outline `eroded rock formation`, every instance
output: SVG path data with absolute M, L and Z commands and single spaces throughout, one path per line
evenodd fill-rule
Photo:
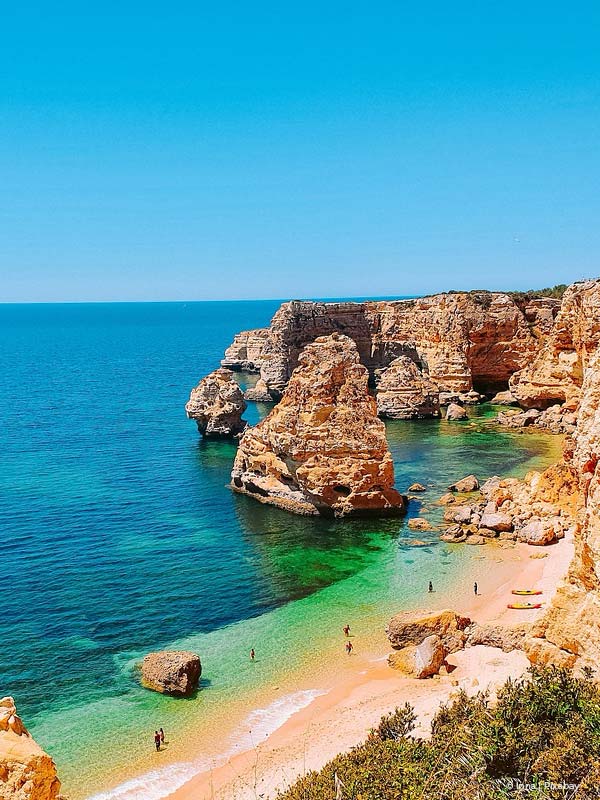
M 305 348 L 280 402 L 262 422 L 246 431 L 240 441 L 232 473 L 232 488 L 259 500 L 299 514 L 332 514 L 339 516 L 370 512 L 385 513 L 403 513 L 405 506 L 403 498 L 394 488 L 393 462 L 385 439 L 385 426 L 377 417 L 376 401 L 368 391 L 368 372 L 360 362 L 357 346 L 352 339 L 339 334 L 318 338 Z
M 202 379 L 198 385 L 191 391 L 190 398 L 185 408 L 188 417 L 195 420 L 201 434 L 208 438 L 232 437 L 242 432 L 247 424 L 241 418 L 247 406 L 241 390 L 233 378 L 233 374 L 229 369 L 219 368 Z
M 148 654 L 144 657 L 141 668 L 142 685 L 146 688 L 165 694 L 188 696 L 194 692 L 198 685 L 202 670 L 200 658 L 197 654 L 189 651 L 157 651 Z
M 413 360 L 407 356 L 401 356 L 396 359 L 386 368 L 376 372 L 377 400 L 378 413 L 381 417 L 393 419 L 431 418 L 439 416 L 439 388 L 427 375 L 422 373 Z
M 474 386 L 504 388 L 512 374 L 530 362 L 539 348 L 539 339 L 547 334 L 559 302 L 547 299 L 531 301 L 519 306 L 507 294 L 487 292 L 442 294 L 413 300 L 329 303 L 302 301 L 292 301 L 281 304 L 268 329 L 239 333 L 222 363 L 230 368 L 245 369 L 250 362 L 253 369 L 259 368 L 263 384 L 272 397 L 280 397 L 297 363 L 303 347 L 318 337 L 336 332 L 344 333 L 355 341 L 363 364 L 374 374 L 376 369 L 385 369 L 400 356 L 410 357 L 442 391 L 467 392 Z
M 510 389 L 517 402 L 524 408 L 544 409 L 556 404 L 565 404 L 571 410 L 576 407 L 580 397 L 584 372 L 597 347 L 600 336 L 600 281 L 587 281 L 573 284 L 566 291 L 553 328 L 533 362 L 511 378 Z
M 39 746 L 30 735 L 17 714 L 13 697 L 0 698 L 0 799 L 5 800 L 58 800 L 60 785 L 53 760 Z

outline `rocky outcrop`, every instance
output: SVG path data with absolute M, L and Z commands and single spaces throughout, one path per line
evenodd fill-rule
M 424 679 L 438 674 L 447 654 L 446 648 L 438 635 L 430 635 L 417 645 L 409 645 L 400 650 L 389 655 L 388 660 L 389 666 L 404 673 L 408 676 L 420 679 Z
M 577 475 L 572 465 L 561 462 L 541 472 L 531 472 L 522 480 L 512 478 L 504 479 L 497 477 L 489 479 L 480 489 L 480 498 L 463 503 L 447 505 L 443 520 L 451 525 L 441 537 L 446 542 L 484 543 L 490 539 L 496 538 L 518 540 L 531 545 L 544 545 L 553 543 L 564 537 L 566 532 L 575 532 L 576 526 L 579 491 Z
M 384 418 L 397 419 L 416 419 L 439 417 L 439 387 L 422 372 L 412 359 L 407 356 L 401 356 L 396 359 L 385 369 L 376 371 L 377 405 L 379 415 Z
M 544 409 L 556 404 L 565 404 L 569 410 L 575 409 L 580 398 L 584 372 L 597 348 L 600 337 L 600 280 L 575 283 L 565 291 L 560 310 L 550 334 L 531 364 L 514 375 L 510 381 L 511 392 L 522 407 Z
M 357 345 L 346 336 L 335 334 L 318 338 L 304 350 L 281 400 L 266 418 L 242 435 L 232 472 L 232 489 L 294 513 L 345 516 L 365 513 L 396 514 L 405 512 L 405 501 L 394 488 L 393 462 L 385 439 L 385 427 L 376 414 L 376 400 L 369 394 L 367 369 L 360 363 Z
M 535 663 L 552 663 L 580 667 L 589 666 L 595 669 L 600 661 L 600 349 L 588 360 L 581 359 L 585 372 L 581 390 L 581 399 L 573 448 L 567 450 L 567 456 L 578 480 L 581 500 L 577 513 L 577 524 L 575 532 L 575 554 L 566 580 L 558 589 L 549 610 L 536 625 L 526 647 L 529 658 Z
M 261 379 L 272 397 L 280 396 L 297 364 L 302 349 L 318 337 L 336 332 L 349 336 L 357 346 L 361 362 L 374 376 L 375 370 L 388 368 L 400 356 L 409 357 L 442 391 L 468 393 L 476 385 L 483 388 L 504 388 L 512 374 L 530 362 L 539 348 L 539 337 L 545 335 L 554 302 L 532 301 L 528 304 L 516 304 L 507 294 L 488 292 L 442 294 L 413 300 L 326 303 L 305 301 L 292 301 L 281 304 L 268 329 L 240 333 L 227 351 L 222 365 L 235 369 L 260 368 Z
M 17 714 L 13 697 L 5 697 L 0 700 L 0 799 L 5 800 L 58 800 L 60 787 L 54 762 L 39 746 L 30 735 Z
M 221 362 L 221 366 L 235 370 L 239 370 L 251 373 L 255 372 L 259 372 L 262 361 L 264 347 L 268 339 L 269 329 L 265 328 L 243 331 L 235 335 L 233 343 L 226 350 L 224 356 Z
M 448 488 L 450 492 L 465 493 L 469 493 L 479 489 L 479 482 L 475 475 L 469 475 L 452 484 Z
M 202 379 L 198 385 L 191 391 L 190 398 L 185 407 L 188 418 L 195 420 L 201 434 L 207 438 L 213 438 L 232 437 L 242 432 L 247 424 L 241 418 L 247 406 L 241 390 L 233 378 L 233 374 L 229 369 L 219 368 Z
M 514 429 L 531 428 L 555 434 L 571 434 L 575 431 L 576 419 L 576 413 L 566 405 L 555 404 L 542 411 L 533 408 L 523 411 L 513 409 L 498 413 L 497 423 L 504 427 Z
M 438 611 L 408 611 L 400 613 L 391 618 L 385 630 L 388 639 L 394 649 L 400 650 L 408 646 L 420 645 L 427 637 L 434 636 L 438 637 L 442 643 L 447 653 L 455 652 L 463 647 L 467 638 L 465 631 L 471 623 L 470 619 L 460 615 L 449 609 Z
M 516 649 L 522 649 L 526 638 L 529 633 L 531 625 L 524 625 L 506 626 L 490 623 L 483 624 L 475 624 L 469 630 L 468 637 L 466 643 L 467 646 L 475 646 L 479 645 L 493 647 L 503 650 L 503 652 L 510 652 Z
M 179 696 L 189 696 L 197 689 L 201 673 L 201 662 L 198 655 L 189 651 L 158 651 L 147 654 L 142 661 L 141 670 L 141 680 L 144 687 L 161 693 Z

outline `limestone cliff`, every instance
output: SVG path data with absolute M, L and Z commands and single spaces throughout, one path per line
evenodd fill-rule
M 393 419 L 405 419 L 435 417 L 439 416 L 439 388 L 427 375 L 422 373 L 413 360 L 406 356 L 401 356 L 396 359 L 386 368 L 376 372 L 377 400 L 378 413 L 381 417 Z
M 600 659 L 600 358 L 600 349 L 589 360 L 581 355 L 584 374 L 581 390 L 581 399 L 573 450 L 567 449 L 567 458 L 572 458 L 573 465 L 579 477 L 581 501 L 579 512 L 579 525 L 575 535 L 575 554 L 566 581 L 559 587 L 549 611 L 534 628 L 533 637 L 526 642 L 529 658 L 536 663 L 555 663 L 572 666 L 590 666 L 597 670 Z M 592 327 L 600 323 L 600 315 L 592 321 L 587 318 Z
M 404 500 L 394 488 L 394 475 L 392 459 L 386 442 L 384 425 L 377 417 L 376 400 L 369 394 L 367 369 L 361 364 L 357 347 L 353 340 L 339 334 L 318 338 L 304 349 L 280 402 L 262 422 L 246 431 L 241 438 L 232 473 L 232 488 L 262 501 L 299 514 L 329 514 L 341 516 L 363 513 L 403 513 Z
M 375 369 L 384 369 L 400 356 L 407 356 L 423 368 L 442 391 L 465 392 L 476 386 L 504 388 L 511 375 L 529 362 L 539 347 L 539 338 L 547 334 L 553 314 L 557 307 L 556 301 L 533 301 L 521 307 L 506 294 L 486 292 L 440 294 L 430 297 L 401 301 L 338 302 L 334 303 L 292 301 L 282 304 L 268 328 L 240 333 L 227 351 L 223 365 L 241 370 L 251 360 L 253 369 L 260 368 L 261 385 L 274 399 L 281 395 L 296 365 L 302 348 L 319 336 L 340 332 L 354 339 L 362 362 L 373 376 Z M 251 359 L 248 353 L 248 342 L 261 343 L 255 344 Z
M 13 698 L 5 697 L 0 700 L 0 799 L 5 800 L 57 800 L 60 787 L 54 763 L 32 738 L 17 715 Z
M 185 408 L 188 417 L 195 420 L 201 434 L 207 438 L 228 437 L 241 433 L 246 424 L 242 419 L 242 415 L 246 408 L 246 404 L 241 389 L 235 381 L 230 370 L 223 368 L 219 368 L 201 380 L 199 384 L 191 391 L 190 398 Z
M 248 331 L 243 331 L 235 335 L 233 343 L 229 346 L 225 352 L 224 357 L 221 363 L 223 367 L 250 372 L 259 372 L 262 356 L 262 352 L 268 336 L 268 329 L 262 328 Z
M 564 404 L 571 410 L 576 407 L 581 395 L 581 388 L 585 369 L 597 347 L 600 336 L 600 280 L 575 283 L 566 290 L 561 306 L 551 333 L 531 364 L 513 376 L 510 382 L 511 392 L 521 407 L 543 409 L 558 403 Z

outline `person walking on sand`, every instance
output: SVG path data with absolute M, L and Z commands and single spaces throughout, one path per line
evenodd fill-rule
M 164 745 L 165 741 L 165 736 L 163 728 L 161 727 L 159 730 L 161 746 Z
M 433 592 L 433 585 L 432 581 L 429 581 L 429 586 L 428 590 L 430 594 L 431 593 Z
M 345 646 L 346 651 L 349 656 L 352 653 L 353 647 L 352 643 L 349 641 L 348 641 Z
M 254 648 L 251 648 L 250 655 L 251 662 L 255 660 L 255 652 Z
M 350 633 L 350 626 L 347 624 L 346 624 L 343 629 L 343 631 L 346 637 L 349 637 Z
M 155 730 L 154 739 L 156 749 L 157 753 L 161 748 L 161 737 L 159 732 Z
M 474 582 L 474 593 L 477 597 L 478 593 L 478 586 L 477 582 Z

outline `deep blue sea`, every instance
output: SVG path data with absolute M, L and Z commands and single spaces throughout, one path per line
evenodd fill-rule
M 296 624 L 304 627 L 313 614 L 343 613 L 370 592 L 373 601 L 410 598 L 432 573 L 450 584 L 454 564 L 468 557 L 430 537 L 426 549 L 406 546 L 412 536 L 398 520 L 340 522 L 298 518 L 232 494 L 226 487 L 235 450 L 234 443 L 203 443 L 183 410 L 191 387 L 216 366 L 237 330 L 267 325 L 279 302 L 0 305 L 1 364 L 0 369 L 0 512 L 3 585 L 0 595 L 0 692 L 15 695 L 21 715 L 43 745 L 55 756 L 69 797 L 83 797 L 117 783 L 127 771 L 125 751 L 135 752 L 141 729 L 154 728 L 157 711 L 173 713 L 171 728 L 202 710 L 248 688 L 256 691 L 274 675 L 247 675 L 231 661 L 237 646 L 245 652 L 258 632 L 279 663 L 284 664 Z M 387 425 L 400 490 L 417 479 L 443 491 L 448 482 L 475 470 L 481 476 L 522 472 L 552 460 L 556 447 L 546 436 L 518 436 L 491 430 L 486 409 L 473 410 L 474 420 L 463 427 L 436 421 Z M 195 645 L 207 656 L 203 694 L 183 706 L 137 687 L 134 662 L 142 653 L 177 642 Z M 108 756 L 95 746 L 109 735 L 121 737 L 121 746 Z M 253 423 L 269 409 L 251 404 L 247 417 Z M 281 640 L 272 632 L 286 630 L 285 657 L 280 654 Z

